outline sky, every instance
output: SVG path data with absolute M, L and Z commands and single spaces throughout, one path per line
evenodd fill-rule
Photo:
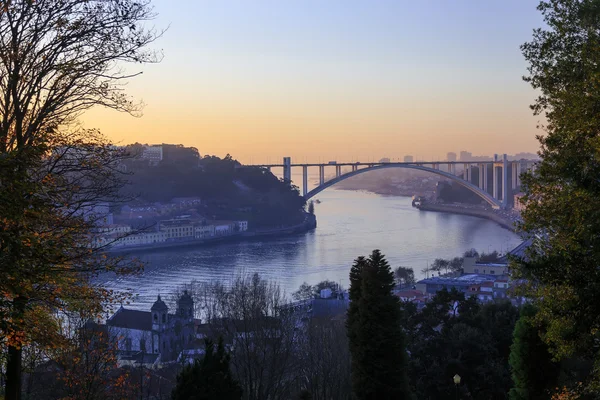
M 222 156 L 228 153 L 245 164 L 281 161 L 282 156 L 291 156 L 293 161 L 367 161 L 384 157 L 399 158 L 409 154 L 424 160 L 444 159 L 447 152 L 467 150 L 477 155 L 534 152 L 539 148 L 536 138 L 538 118 L 528 109 L 537 94 L 522 78 L 528 70 L 518 46 L 531 39 L 533 29 L 542 26 L 541 14 L 536 10 L 537 0 L 200 0 L 153 0 L 157 17 L 152 23 L 167 32 L 151 46 L 165 55 L 161 63 L 127 67 L 144 73 L 128 82 L 126 93 L 145 104 L 143 115 L 138 118 L 111 110 L 95 108 L 81 117 L 86 128 L 98 128 L 115 143 L 173 143 L 197 147 L 200 153 Z

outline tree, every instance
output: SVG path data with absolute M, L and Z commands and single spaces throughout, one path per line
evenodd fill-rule
M 308 213 L 312 215 L 314 215 L 314 202 L 311 200 L 308 205 Z
M 345 333 L 344 321 L 338 319 L 320 318 L 313 317 L 307 322 L 299 339 L 298 355 L 299 359 L 298 377 L 304 390 L 311 395 L 311 400 L 349 399 L 351 395 L 350 358 L 348 343 Z
M 334 281 L 325 280 L 320 282 L 313 286 L 313 297 L 318 299 L 321 295 L 321 291 L 324 289 L 330 289 L 332 293 L 331 296 L 335 298 L 342 290 L 342 289 L 338 283 Z
M 402 322 L 408 333 L 407 349 L 410 353 L 409 366 L 409 378 L 417 398 L 445 399 L 452 400 L 457 397 L 452 379 L 456 373 L 463 377 L 459 390 L 461 398 L 488 399 L 505 399 L 511 386 L 510 373 L 508 366 L 508 348 L 511 342 L 513 329 L 518 313 L 517 309 L 509 303 L 489 303 L 481 305 L 474 296 L 466 297 L 464 293 L 454 289 L 438 291 L 420 312 L 404 307 L 405 315 Z
M 436 258 L 430 267 L 432 271 L 435 271 L 439 273 L 443 270 L 445 270 L 447 274 L 448 270 L 448 267 L 450 263 L 448 260 L 437 258 L 437 260 Z
M 292 294 L 292 298 L 297 301 L 299 301 L 308 300 L 313 298 L 313 287 L 306 282 L 303 282 L 300 286 L 298 290 L 293 293 Z
M 514 328 L 514 336 L 509 359 L 511 370 L 513 385 L 509 393 L 509 400 L 538 400 L 547 399 L 552 391 L 556 386 L 559 369 L 557 364 L 553 362 L 547 346 L 541 338 L 539 329 L 534 324 L 532 320 L 536 313 L 534 306 L 526 304 L 521 310 L 521 315 Z
M 206 285 L 198 301 L 203 311 L 203 320 L 207 321 L 208 335 L 214 338 L 221 336 L 233 347 L 231 355 L 231 366 L 233 375 L 243 389 L 244 399 L 252 400 L 269 399 L 285 399 L 295 388 L 296 368 L 296 350 L 300 333 L 297 329 L 297 317 L 288 305 L 279 285 L 262 279 L 258 274 L 248 276 L 239 276 L 226 286 L 219 282 Z
M 397 284 L 405 286 L 409 285 L 413 285 L 415 283 L 414 270 L 409 267 L 405 267 L 399 266 L 394 271 L 394 277 Z
M 50 324 L 47 330 L 37 329 L 31 316 L 51 313 L 52 309 L 98 312 L 102 303 L 110 297 L 107 291 L 87 285 L 89 278 L 103 268 L 113 269 L 114 265 L 99 258 L 90 242 L 94 218 L 89 218 L 89 205 L 112 199 L 110 195 L 122 180 L 111 180 L 118 170 L 114 160 L 115 150 L 95 132 L 73 129 L 77 116 L 91 107 L 98 105 L 135 114 L 141 109 L 123 93 L 122 83 L 133 75 L 117 67 L 121 62 L 157 62 L 155 53 L 144 50 L 158 35 L 144 26 L 154 16 L 148 1 L 120 0 L 66 0 L 58 2 L 49 0 L 0 1 L 0 184 L 2 188 L 0 202 L 0 330 L 8 348 L 6 398 L 19 399 L 21 395 L 21 367 L 22 345 L 32 342 L 52 344 L 59 324 Z
M 463 257 L 475 257 L 475 258 L 479 257 L 479 253 L 478 252 L 475 248 L 472 248 L 464 252 Z
M 394 286 L 393 274 L 389 265 L 379 250 L 374 250 L 368 259 L 357 259 L 351 271 L 351 303 L 357 302 L 348 312 L 348 332 L 352 361 L 352 391 L 355 399 L 411 399 L 407 376 L 407 359 L 404 334 L 400 325 L 401 315 L 399 299 L 391 293 Z M 356 283 L 360 283 L 360 291 L 353 287 Z M 360 277 L 355 275 L 360 271 Z
M 172 396 L 172 400 L 211 400 L 215 399 L 230 400 L 238 400 L 242 398 L 242 391 L 240 385 L 232 376 L 229 365 L 230 356 L 226 353 L 222 338 L 219 339 L 216 351 L 215 351 L 213 342 L 208 339 L 205 342 L 205 355 L 201 361 L 197 360 L 191 365 L 187 365 L 177 377 L 177 384 L 173 391 Z
M 600 58 L 600 3 L 590 0 L 554 0 L 540 2 L 538 9 L 542 14 L 547 27 L 534 30 L 533 39 L 520 47 L 529 65 L 526 80 L 540 94 L 532 106 L 535 115 L 543 115 L 547 122 L 544 134 L 537 137 L 541 145 L 539 153 L 541 160 L 533 171 L 523 175 L 522 184 L 524 190 L 522 220 L 519 229 L 527 234 L 533 241 L 527 256 L 514 264 L 513 269 L 515 276 L 530 281 L 525 295 L 533 299 L 537 307 L 535 322 L 546 326 L 544 340 L 549 346 L 549 351 L 557 360 L 573 356 L 585 357 L 596 362 L 593 374 L 584 382 L 590 392 L 600 393 L 600 357 L 598 343 L 598 327 L 600 323 L 600 276 L 597 268 L 600 263 L 600 195 L 600 164 L 598 160 L 598 147 L 600 139 L 600 85 L 598 65 Z
M 449 268 L 452 272 L 459 273 L 457 272 L 462 272 L 464 259 L 460 257 L 455 257 L 449 261 Z

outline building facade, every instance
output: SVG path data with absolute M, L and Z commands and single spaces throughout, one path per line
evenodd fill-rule
M 198 321 L 194 320 L 194 302 L 186 290 L 183 294 L 177 301 L 177 308 L 175 314 L 169 314 L 169 309 L 159 295 L 149 312 L 129 309 L 122 307 L 118 309 L 116 313 L 107 320 L 106 324 L 117 343 L 120 356 L 128 357 L 133 353 L 157 354 L 160 362 L 167 362 L 176 360 L 182 351 L 197 347 L 195 332 L 195 326 Z

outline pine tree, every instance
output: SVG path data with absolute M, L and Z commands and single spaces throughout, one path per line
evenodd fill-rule
M 543 342 L 539 335 L 539 329 L 531 323 L 536 311 L 532 305 L 525 305 L 521 311 L 521 315 L 515 326 L 513 342 L 509 359 L 514 387 L 509 392 L 509 400 L 543 400 L 549 397 L 549 392 L 555 385 L 559 370 L 558 365 L 552 361 L 547 345 Z
M 202 361 L 197 360 L 191 365 L 186 366 L 182 372 L 177 376 L 177 384 L 172 394 L 172 400 L 239 400 L 242 396 L 242 391 L 237 381 L 233 379 L 229 365 L 229 356 L 225 351 L 222 338 L 220 338 L 215 353 L 214 344 L 211 340 L 206 340 L 206 353 Z
M 368 260 L 360 257 L 355 261 L 350 274 L 351 287 L 350 292 L 351 305 L 348 312 L 348 333 L 352 358 L 352 380 L 353 394 L 356 399 L 411 399 L 407 375 L 407 360 L 404 335 L 400 326 L 401 314 L 399 299 L 393 295 L 394 277 L 391 268 L 379 250 L 374 250 Z

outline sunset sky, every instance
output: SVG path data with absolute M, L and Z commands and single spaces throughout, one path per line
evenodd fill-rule
M 146 104 L 143 117 L 136 118 L 108 110 L 94 109 L 83 116 L 84 126 L 100 128 L 105 135 L 120 143 L 178 143 L 199 148 L 200 154 L 231 155 L 243 162 L 273 162 L 290 155 L 295 161 L 340 160 L 364 160 L 384 157 L 397 158 L 409 154 L 425 159 L 444 158 L 447 151 L 469 150 L 475 154 L 510 153 L 538 150 L 536 122 L 528 106 L 537 94 L 521 79 L 527 66 L 518 48 L 542 22 L 534 0 L 409 0 L 209 0 L 154 0 L 157 27 L 169 29 L 153 46 L 165 54 L 161 64 L 131 67 L 144 73 L 129 83 L 127 93 Z

